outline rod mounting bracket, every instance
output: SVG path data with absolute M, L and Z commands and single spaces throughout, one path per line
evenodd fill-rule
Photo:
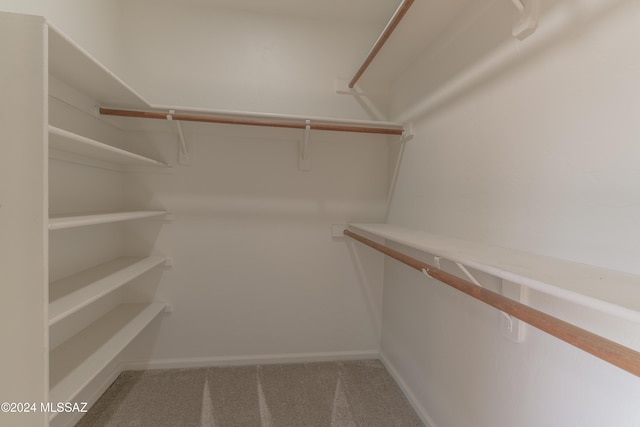
M 303 171 L 307 171 L 311 170 L 311 162 L 309 140 L 310 133 L 311 127 L 311 120 L 305 120 L 305 124 L 304 135 L 303 139 L 299 143 L 299 159 L 298 164 L 299 170 Z
M 174 120 L 175 110 L 170 110 L 166 116 L 167 121 L 175 121 L 179 139 L 178 162 L 181 165 L 187 165 L 191 164 L 192 158 L 192 149 L 191 145 L 186 142 L 182 128 L 180 120 Z
M 405 128 L 401 137 L 400 142 L 403 143 L 407 142 L 413 139 L 415 134 L 414 129 L 414 124 L 413 122 L 409 122 L 405 127 Z
M 512 30 L 512 35 L 520 40 L 524 40 L 536 31 L 539 22 L 540 0 L 511 0 L 516 10 L 516 21 L 513 25 Z
M 505 315 L 500 318 L 500 326 L 501 334 L 506 338 L 516 343 L 520 343 L 524 341 L 525 327 L 525 323 L 522 321 L 512 316 Z M 526 302 L 526 294 L 527 290 L 524 286 L 502 279 L 501 288 L 501 294 L 511 299 L 522 303 Z

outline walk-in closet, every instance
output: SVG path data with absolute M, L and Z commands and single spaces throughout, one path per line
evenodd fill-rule
M 640 119 L 640 2 L 632 0 L 94 0 L 0 0 L 0 281 L 1 285 L 0 426 L 212 426 L 443 427 L 640 426 Z

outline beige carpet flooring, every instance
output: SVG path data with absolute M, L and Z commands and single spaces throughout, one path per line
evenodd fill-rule
M 83 427 L 119 426 L 134 427 L 305 427 L 403 427 L 424 426 L 398 386 L 380 362 L 375 360 L 359 361 L 207 368 L 171 370 L 129 371 L 122 373 L 114 383 L 77 425 Z

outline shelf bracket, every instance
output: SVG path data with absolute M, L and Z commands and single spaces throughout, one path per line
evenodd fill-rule
M 519 341 L 512 339 L 511 335 L 520 321 L 514 318 L 506 313 L 501 311 L 501 330 L 504 335 L 518 343 Z M 468 270 L 465 266 L 460 263 L 456 262 L 455 263 L 458 267 L 467 277 L 471 282 L 480 287 L 483 287 L 479 282 Z
M 512 316 L 508 316 L 509 319 L 501 318 L 501 324 L 500 326 L 502 335 L 515 343 L 521 343 L 524 339 L 525 323 L 522 321 Z M 521 303 L 526 303 L 527 287 L 502 279 L 502 295 Z
M 182 165 L 187 165 L 191 164 L 192 156 L 192 152 L 184 137 L 184 134 L 181 125 L 180 121 L 173 121 L 173 115 L 175 114 L 175 110 L 169 110 L 169 114 L 167 114 L 167 120 L 175 122 L 177 128 L 179 143 L 178 163 Z
M 304 171 L 311 171 L 311 163 L 310 152 L 309 139 L 311 127 L 311 120 L 305 120 L 305 127 L 303 140 L 299 142 L 299 158 L 298 164 L 299 170 Z
M 516 20 L 512 28 L 512 35 L 522 41 L 535 32 L 538 26 L 540 6 L 540 0 L 511 0 L 516 10 L 517 15 Z
M 520 343 L 523 339 L 524 323 L 517 319 L 500 310 L 501 318 L 500 326 L 502 335 L 515 342 Z M 521 296 L 524 291 L 524 287 L 502 280 L 502 294 L 521 303 L 522 298 Z M 455 265 L 462 271 L 469 281 L 479 287 L 483 287 L 480 283 L 463 264 L 454 261 Z M 434 261 L 436 268 L 441 269 L 441 257 L 437 256 L 434 256 Z M 422 269 L 423 274 L 431 278 L 431 276 L 426 269 Z M 515 294 L 516 298 L 513 297 Z

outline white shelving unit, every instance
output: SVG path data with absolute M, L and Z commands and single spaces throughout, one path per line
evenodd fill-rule
M 640 277 L 631 274 L 500 247 L 476 243 L 446 236 L 438 235 L 389 224 L 371 224 L 353 223 L 348 226 L 355 231 L 360 231 L 468 266 L 472 268 L 529 288 L 619 317 L 640 323 Z
M 91 158 L 128 166 L 147 166 L 168 167 L 168 164 L 152 159 L 115 147 L 88 138 L 53 126 L 49 126 L 49 149 L 54 149 Z
M 121 222 L 163 216 L 168 213 L 165 211 L 130 211 L 128 212 L 115 212 L 71 215 L 61 216 L 52 216 L 49 220 L 49 230 L 56 230 L 94 225 L 104 224 L 116 222 Z
M 152 321 L 164 310 L 166 304 L 160 303 L 151 304 L 129 304 L 120 306 L 86 328 L 50 353 L 50 363 L 52 367 L 50 375 L 50 387 L 49 402 L 72 402 L 85 387 Z M 49 418 L 52 419 L 58 414 L 52 413 Z
M 117 223 L 136 220 L 165 217 L 165 210 L 122 210 L 120 205 L 125 197 L 117 197 L 123 190 L 124 171 L 143 172 L 169 167 L 166 163 L 107 144 L 103 140 L 111 140 L 127 132 L 112 125 L 117 122 L 109 121 L 109 125 L 91 111 L 93 105 L 115 105 L 136 108 L 150 108 L 149 104 L 119 78 L 57 29 L 47 24 L 49 77 L 56 85 L 51 94 L 50 108 L 55 109 L 54 122 L 47 125 L 49 160 L 57 164 L 49 169 L 49 198 L 58 213 L 68 207 L 73 214 L 49 215 L 48 231 L 56 231 L 55 238 L 50 235 L 49 262 L 52 277 L 67 276 L 49 283 L 49 299 L 48 322 L 50 331 L 49 378 L 49 402 L 89 401 L 106 385 L 98 383 L 117 374 L 119 355 L 136 336 L 164 310 L 166 302 L 156 302 L 153 294 L 145 304 L 127 304 L 125 294 L 117 295 L 118 291 L 166 262 L 167 257 L 150 253 L 135 257 L 122 256 L 123 248 L 113 244 L 114 239 L 110 239 L 103 249 L 79 256 L 66 239 L 71 235 L 75 242 L 99 247 L 106 235 L 91 225 L 112 224 L 114 236 L 124 236 L 130 228 L 120 228 Z M 74 425 L 80 414 L 52 414 L 48 417 L 52 426 Z M 97 182 L 106 193 L 101 197 L 98 189 L 87 188 Z M 98 255 L 112 261 L 97 260 Z M 67 245 L 57 248 L 57 244 Z
M 163 256 L 151 256 L 146 258 L 122 257 L 89 269 L 50 284 L 49 301 L 49 322 L 50 326 L 69 316 L 109 293 L 118 289 L 137 277 L 166 262 L 167 258 Z

